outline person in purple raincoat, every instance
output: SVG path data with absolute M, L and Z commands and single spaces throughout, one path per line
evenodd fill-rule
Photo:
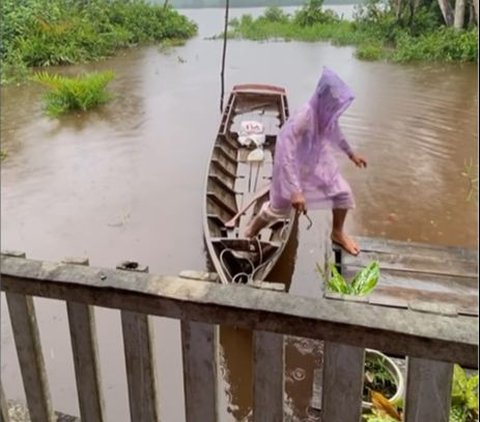
M 362 168 L 367 166 L 365 159 L 354 153 L 340 129 L 338 120 L 341 115 L 350 105 L 354 98 L 352 91 L 335 72 L 325 67 L 312 97 L 296 114 L 289 118 L 278 134 L 276 148 L 269 202 L 265 203 L 260 212 L 247 226 L 245 236 L 249 238 L 256 236 L 261 229 L 280 218 L 284 218 L 289 213 L 292 206 L 299 212 L 306 212 L 307 209 L 324 208 L 333 209 L 333 222 L 331 235 L 332 241 L 338 244 L 349 253 L 356 255 L 360 252 L 357 243 L 344 232 L 344 223 L 348 210 L 354 208 L 354 200 L 350 186 L 342 176 L 332 152 L 332 147 L 342 150 L 356 166 Z

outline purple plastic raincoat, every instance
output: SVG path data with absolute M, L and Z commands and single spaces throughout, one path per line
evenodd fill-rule
M 353 101 L 354 96 L 350 88 L 342 81 L 338 75 L 328 68 L 324 69 L 313 96 L 296 114 L 289 118 L 278 135 L 274 163 L 272 183 L 270 194 L 270 204 L 273 210 L 284 210 L 290 208 L 292 195 L 297 192 L 303 192 L 308 209 L 317 208 L 353 208 L 354 204 L 350 187 L 339 172 L 338 166 L 331 150 L 334 147 L 343 151 L 350 156 L 353 151 L 345 139 L 339 126 L 338 119 Z

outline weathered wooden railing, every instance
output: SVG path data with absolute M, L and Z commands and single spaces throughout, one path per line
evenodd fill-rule
M 217 398 L 216 323 L 255 330 L 254 421 L 283 421 L 284 390 L 283 385 L 284 362 L 283 334 L 325 340 L 321 415 L 324 422 L 356 422 L 360 419 L 365 346 L 408 358 L 405 420 L 409 422 L 448 421 L 453 361 L 469 368 L 477 368 L 478 340 L 477 317 L 438 315 L 361 303 L 314 299 L 277 292 L 175 277 L 152 275 L 139 271 L 133 272 L 99 268 L 69 263 L 52 263 L 26 259 L 20 255 L 4 254 L 1 259 L 1 288 L 6 295 L 31 421 L 54 421 L 32 296 L 64 300 L 67 304 L 81 419 L 88 422 L 105 420 L 95 333 L 94 306 L 121 309 L 131 420 L 153 422 L 159 419 L 152 348 L 152 340 L 148 315 L 167 317 L 181 320 L 186 421 L 217 421 Z M 7 418 L 2 396 L 2 418 Z

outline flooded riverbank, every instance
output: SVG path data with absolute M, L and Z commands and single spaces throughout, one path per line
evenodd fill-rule
M 125 52 L 106 61 L 68 68 L 67 73 L 113 68 L 117 76 L 111 87 L 115 97 L 111 103 L 89 114 L 75 114 L 54 120 L 42 116 L 41 90 L 34 85 L 2 88 L 1 129 L 2 147 L 8 154 L 1 167 L 1 249 L 24 250 L 31 259 L 59 260 L 66 256 L 89 256 L 91 265 L 111 267 L 128 258 L 150 266 L 151 273 L 174 274 L 185 269 L 203 270 L 206 266 L 201 214 L 206 165 L 219 122 L 221 42 L 203 39 L 219 32 L 223 23 L 222 10 L 187 11 L 200 24 L 200 36 L 166 54 L 154 46 Z M 350 144 L 369 160 L 367 170 L 359 170 L 343 158 L 339 158 L 345 176 L 351 183 L 358 205 L 347 221 L 352 234 L 477 248 L 477 202 L 467 202 L 468 184 L 462 173 L 465 161 L 477 156 L 477 64 L 429 64 L 401 65 L 361 62 L 354 58 L 350 47 L 337 48 L 325 43 L 262 43 L 230 41 L 227 54 L 226 87 L 250 81 L 285 86 L 292 111 L 309 98 L 324 64 L 334 69 L 352 86 L 357 98 L 341 122 Z M 55 409 L 77 415 L 73 368 L 64 304 L 39 299 L 36 304 Z M 313 265 L 326 251 L 330 218 L 327 212 L 312 213 L 315 225 L 307 233 L 304 220 L 274 280 L 288 282 L 291 294 L 318 297 L 321 293 L 320 281 Z M 224 330 L 221 335 L 221 367 L 223 371 L 221 413 L 223 421 L 247 419 L 251 409 L 250 372 L 250 334 Z M 128 413 L 119 312 L 97 309 L 99 347 L 108 421 L 128 421 Z M 178 322 L 154 318 L 162 421 L 183 420 L 183 390 Z M 311 386 L 311 370 L 322 359 L 315 345 L 291 339 L 287 343 L 287 389 L 290 413 L 304 419 Z M 2 378 L 8 398 L 23 398 L 23 393 L 4 300 L 2 295 Z

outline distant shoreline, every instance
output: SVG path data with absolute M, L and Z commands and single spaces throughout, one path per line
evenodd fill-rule
M 196 1 L 188 0 L 170 0 L 168 4 L 178 9 L 191 9 L 214 8 L 218 8 L 225 9 L 225 0 L 194 0 Z M 265 0 L 251 1 L 242 0 L 241 3 L 237 1 L 231 0 L 229 8 L 265 8 L 273 5 L 266 4 Z M 359 4 L 359 1 L 346 0 L 328 1 L 328 0 L 324 2 L 324 6 L 345 5 L 352 5 Z M 284 4 L 275 4 L 279 7 L 298 7 L 305 4 L 304 0 L 298 1 L 290 1 Z M 165 0 L 153 0 L 153 2 L 163 4 Z M 280 1 L 277 3 L 284 3 Z

